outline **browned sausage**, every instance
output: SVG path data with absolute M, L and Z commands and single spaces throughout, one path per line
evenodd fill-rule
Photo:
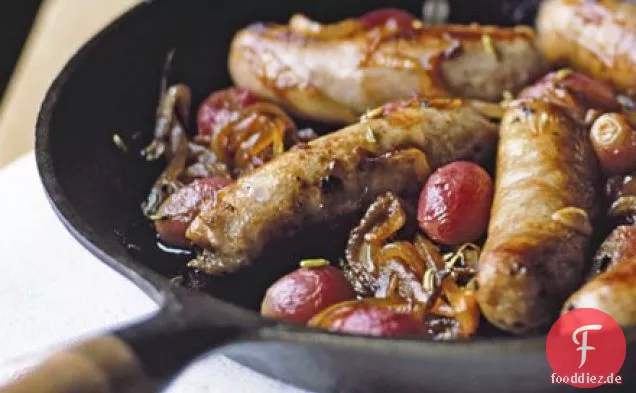
M 555 63 L 567 64 L 586 73 L 595 78 L 609 82 L 621 90 L 634 92 L 636 88 L 636 5 L 628 1 L 606 0 L 548 0 L 543 2 L 537 18 L 538 45 L 548 60 Z
M 505 91 L 516 92 L 545 71 L 544 61 L 534 43 L 534 32 L 527 27 L 509 28 L 452 25 L 439 27 L 424 27 L 417 24 L 406 26 L 365 28 L 365 24 L 356 19 L 347 19 L 335 25 L 321 25 L 297 14 L 288 25 L 255 25 L 238 32 L 232 43 L 228 66 L 235 83 L 281 103 L 300 116 L 333 123 L 354 122 L 361 113 L 392 100 L 409 98 L 415 95 L 430 97 L 458 96 L 493 101 L 499 101 Z
M 631 258 L 622 260 L 611 268 L 591 280 L 569 298 L 563 307 L 562 314 L 577 308 L 593 308 L 601 310 L 607 313 L 611 316 L 622 326 L 632 326 L 636 325 L 636 258 Z
M 254 261 L 274 241 L 288 238 L 308 226 L 321 225 L 358 214 L 380 195 L 390 191 L 398 195 L 417 195 L 430 170 L 459 159 L 484 160 L 495 149 L 497 134 L 496 126 L 482 113 L 458 100 L 427 101 L 413 100 L 408 106 L 396 108 L 391 112 L 372 118 L 320 138 L 283 154 L 254 172 L 241 178 L 219 195 L 216 205 L 202 211 L 189 228 L 187 235 L 193 242 L 207 250 L 203 258 L 192 261 L 189 265 L 210 274 L 218 274 L 236 270 Z
M 585 257 L 591 234 L 591 223 L 597 215 L 597 166 L 587 131 L 557 106 L 538 99 L 515 101 L 506 112 L 501 124 L 497 161 L 495 194 L 487 238 L 479 263 L 477 299 L 486 318 L 497 327 L 518 334 L 534 331 L 546 325 L 557 317 L 564 300 L 581 284 L 585 271 Z

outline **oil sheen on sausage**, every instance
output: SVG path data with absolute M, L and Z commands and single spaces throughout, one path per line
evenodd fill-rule
M 559 107 L 538 99 L 514 101 L 504 115 L 500 130 L 500 142 L 498 148 L 495 194 L 487 238 L 479 265 L 477 297 L 483 313 L 488 320 L 499 328 L 518 334 L 532 332 L 548 324 L 556 318 L 564 301 L 582 282 L 586 266 L 585 259 L 597 202 L 597 165 L 585 127 L 580 126 Z
M 547 0 L 542 3 L 537 19 L 538 45 L 548 60 L 554 63 L 566 64 L 578 69 L 595 78 L 612 83 L 616 87 L 622 90 L 634 93 L 636 89 L 636 4 L 629 1 L 605 0 Z
M 449 162 L 460 159 L 482 161 L 494 151 L 497 137 L 497 128 L 484 114 L 458 100 L 423 101 L 415 100 L 406 107 L 368 119 L 290 150 L 250 174 L 243 177 L 219 194 L 216 205 L 200 213 L 188 230 L 187 235 L 195 244 L 207 250 L 205 258 L 192 261 L 189 266 L 199 269 L 209 274 L 219 274 L 233 271 L 250 264 L 275 240 L 288 238 L 303 231 L 304 226 L 325 224 L 346 216 L 358 214 L 380 195 L 390 191 L 398 195 L 416 196 L 430 171 Z
M 299 32 L 290 25 L 253 25 L 237 33 L 232 42 L 228 68 L 236 85 L 250 89 L 265 97 L 277 101 L 299 116 L 330 123 L 352 123 L 367 109 L 376 107 L 392 100 L 408 98 L 417 95 L 424 97 L 445 97 L 452 96 L 499 101 L 505 91 L 516 92 L 545 71 L 544 61 L 534 43 L 534 32 L 528 27 L 506 28 L 473 25 L 469 26 L 451 25 L 436 27 L 415 26 L 407 31 L 356 28 L 356 19 L 340 22 L 348 27 L 343 35 L 328 38 L 309 36 Z M 307 21 L 311 26 L 331 27 Z M 304 17 L 296 14 L 293 20 Z

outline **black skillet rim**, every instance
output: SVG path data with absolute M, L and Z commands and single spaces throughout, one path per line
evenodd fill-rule
M 135 284 L 164 310 L 179 302 L 179 297 L 169 283 L 168 279 L 134 260 L 132 256 L 126 253 L 111 250 L 107 252 L 101 248 L 99 238 L 75 210 L 55 175 L 54 165 L 49 148 L 49 136 L 50 120 L 60 93 L 64 88 L 67 80 L 72 77 L 75 69 L 85 65 L 88 56 L 92 50 L 97 48 L 104 37 L 120 26 L 144 12 L 156 2 L 151 0 L 147 0 L 132 7 L 96 34 L 73 55 L 63 68 L 49 88 L 42 103 L 36 125 L 35 155 L 38 171 L 48 199 L 53 209 L 68 231 L 88 250 L 96 257 Z M 438 355 L 441 350 L 448 355 L 501 354 L 536 354 L 545 352 L 545 335 L 525 337 L 478 337 L 465 342 L 440 342 L 423 340 L 367 337 L 321 332 L 311 328 L 294 326 L 284 323 L 276 323 L 275 330 L 264 334 L 264 339 L 270 338 L 301 342 L 330 343 L 345 347 L 353 347 L 364 346 L 378 350 L 388 345 L 396 352 L 417 352 L 423 354 Z M 239 310 L 246 316 L 252 318 L 259 314 L 253 311 L 241 308 L 206 294 L 221 305 Z M 636 328 L 624 329 L 627 342 L 636 341 Z M 272 326 L 271 321 L 261 318 L 264 326 Z

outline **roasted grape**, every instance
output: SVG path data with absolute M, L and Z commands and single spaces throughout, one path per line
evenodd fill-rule
M 215 131 L 219 130 L 232 121 L 237 120 L 240 111 L 262 100 L 253 93 L 246 89 L 234 87 L 212 93 L 200 106 L 197 115 L 198 133 L 205 136 L 214 134 Z
M 326 329 L 330 331 L 344 333 L 371 336 L 380 336 L 384 337 L 397 336 L 427 335 L 428 331 L 425 324 L 411 313 L 405 313 L 399 312 L 392 308 L 363 300 L 361 301 L 350 301 L 337 304 L 323 311 L 310 321 L 310 325 Z
M 185 235 L 188 227 L 206 201 L 212 201 L 219 190 L 231 183 L 231 179 L 218 176 L 217 177 L 203 178 L 198 179 L 174 192 L 160 207 L 154 220 L 156 230 L 161 241 L 172 246 L 185 247 L 190 245 Z
M 595 122 L 591 131 L 591 139 L 601 166 L 604 172 L 609 175 L 626 174 L 632 171 L 636 170 L 636 131 L 629 123 L 625 115 L 614 113 L 610 113 L 600 116 Z
M 342 271 L 326 264 L 319 264 L 314 267 L 302 267 L 284 276 L 274 283 L 267 291 L 261 306 L 261 314 L 266 317 L 303 324 L 323 309 L 337 303 L 355 298 L 355 293 L 351 285 L 346 279 Z
M 415 16 L 403 10 L 390 8 L 381 9 L 367 13 L 360 18 L 360 21 L 364 29 L 369 30 L 378 27 L 383 27 L 398 31 L 404 31 L 413 27 L 413 24 L 416 20 Z
M 488 173 L 475 163 L 461 161 L 452 163 L 441 168 L 432 174 L 421 192 L 418 209 L 418 218 L 421 229 L 425 231 L 431 239 L 445 245 L 456 245 L 476 241 L 485 231 L 487 226 L 493 193 L 492 181 Z

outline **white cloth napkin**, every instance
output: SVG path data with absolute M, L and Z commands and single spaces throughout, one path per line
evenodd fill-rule
M 10 381 L 38 363 L 53 350 L 80 338 L 99 333 L 113 327 L 133 322 L 157 310 L 157 306 L 140 290 L 127 280 L 98 260 L 78 243 L 65 229 L 52 210 L 46 198 L 36 170 L 34 155 L 30 153 L 10 166 L 0 171 L 0 292 L 0 385 Z M 186 369 L 167 389 L 168 393 L 195 392 L 303 393 L 303 391 L 256 373 L 220 355 L 210 354 Z

